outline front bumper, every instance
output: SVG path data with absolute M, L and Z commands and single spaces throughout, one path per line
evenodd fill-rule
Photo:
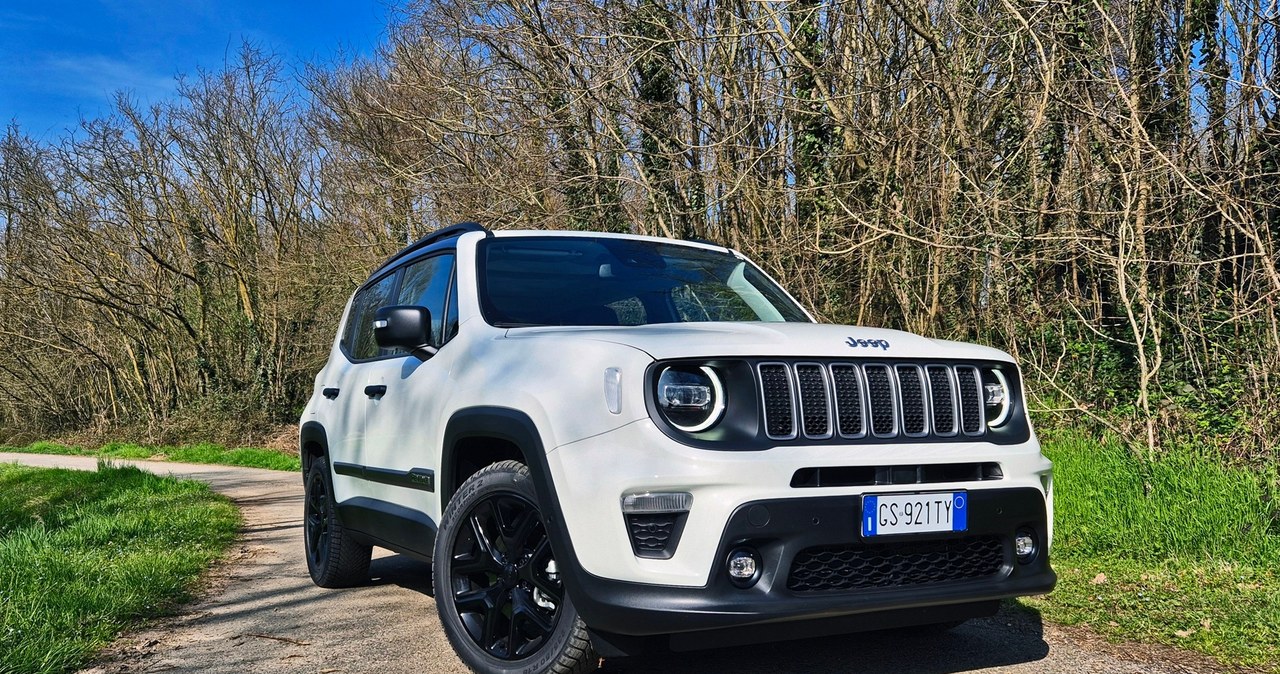
M 556 557 L 570 596 L 602 653 L 620 654 L 645 650 L 658 640 L 675 649 L 722 646 L 724 635 L 750 642 L 955 620 L 993 612 L 1001 599 L 1049 592 L 1057 581 L 1047 558 L 1051 536 L 1051 464 L 1041 455 L 1037 442 L 998 447 L 983 443 L 945 443 L 913 445 L 780 447 L 763 451 L 716 451 L 682 446 L 667 439 L 646 419 L 610 432 L 528 456 Z M 998 559 L 981 574 L 846 590 L 800 591 L 787 587 L 793 562 L 801 551 L 820 546 L 873 547 L 922 542 L 934 546 L 967 537 L 996 538 Z M 862 539 L 859 524 L 863 494 L 960 491 L 967 491 L 970 507 L 967 532 Z M 807 466 L 943 464 L 963 461 L 997 461 L 1004 471 L 1001 480 L 868 487 L 796 488 L 789 483 L 795 470 Z M 674 556 L 666 560 L 635 557 L 618 502 L 624 493 L 686 491 L 695 496 Z M 729 581 L 725 567 L 727 553 L 743 544 L 759 550 L 764 569 L 756 585 L 742 590 Z M 1013 537 L 1019 528 L 1034 530 L 1041 552 L 1025 564 L 1013 557 Z
M 1049 592 L 1056 582 L 1043 541 L 1048 537 L 1043 496 L 1032 488 L 970 491 L 970 530 L 962 533 L 920 534 L 862 541 L 855 513 L 861 513 L 861 496 L 776 499 L 744 504 L 735 510 L 721 538 L 708 584 L 703 587 L 675 587 L 610 580 L 582 572 L 568 580 L 576 609 L 594 631 L 612 635 L 645 636 L 745 627 L 765 624 L 834 619 L 861 614 L 885 614 L 886 620 L 875 627 L 949 620 L 947 611 L 914 610 L 992 602 L 999 599 Z M 974 537 L 999 538 L 1001 549 L 997 570 L 979 577 L 884 586 L 853 590 L 795 591 L 787 586 L 795 556 L 806 548 L 840 545 L 869 549 L 962 539 Z M 730 551 L 745 545 L 758 550 L 764 566 L 757 584 L 741 589 L 731 584 L 723 565 Z M 1040 552 L 1027 563 L 1017 561 L 1011 544 L 1016 529 L 1031 529 L 1042 543 Z
M 1050 475 L 1052 468 L 1035 441 L 1013 446 L 997 446 L 981 442 L 862 445 L 821 445 L 777 447 L 761 451 L 707 450 L 674 443 L 646 419 L 584 440 L 560 446 L 533 460 L 546 459 L 546 477 L 562 511 L 562 526 L 577 545 L 577 558 L 583 569 L 594 576 L 637 584 L 700 588 L 712 583 L 711 571 L 718 566 L 720 538 L 735 511 L 744 504 L 767 500 L 809 499 L 918 491 L 985 491 L 995 489 L 1030 488 L 1042 494 L 1037 510 L 1052 516 Z M 928 465 L 995 461 L 1004 475 L 998 480 L 941 482 L 924 485 L 891 485 L 803 488 L 792 487 L 795 471 L 811 467 Z M 646 492 L 690 492 L 693 504 L 684 522 L 683 536 L 668 559 L 653 559 L 631 555 L 633 543 L 620 504 L 625 495 Z M 854 501 L 846 517 L 853 520 L 861 501 Z

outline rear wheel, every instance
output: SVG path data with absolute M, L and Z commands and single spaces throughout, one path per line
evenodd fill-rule
M 475 671 L 490 674 L 525 672 L 575 674 L 596 670 L 597 660 L 582 622 L 565 592 L 527 467 L 511 460 L 488 466 L 465 481 L 446 508 L 439 530 L 433 564 L 436 602 L 442 625 L 457 654 Z
M 328 588 L 346 587 L 367 582 L 372 547 L 358 542 L 344 528 L 338 516 L 327 459 L 320 456 L 312 461 L 306 474 L 304 512 L 304 543 L 308 569 L 312 579 L 318 586 Z

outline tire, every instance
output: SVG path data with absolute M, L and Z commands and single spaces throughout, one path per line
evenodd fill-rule
M 444 631 L 457 654 L 472 669 L 483 674 L 545 673 L 578 674 L 596 670 L 599 661 L 591 646 L 585 626 L 575 610 L 555 569 L 554 558 L 527 466 L 514 461 L 504 461 L 486 467 L 466 480 L 446 507 L 437 536 L 433 566 L 436 605 Z
M 332 481 L 326 456 L 312 460 L 306 475 L 304 505 L 304 548 L 309 573 L 316 585 L 326 588 L 349 587 L 367 582 L 372 550 L 372 546 L 358 542 L 343 526 L 338 514 L 333 494 Z

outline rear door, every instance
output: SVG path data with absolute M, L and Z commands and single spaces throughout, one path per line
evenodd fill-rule
M 342 502 L 361 492 L 363 488 L 355 468 L 364 462 L 364 432 L 368 398 L 365 391 L 368 369 L 383 359 L 395 357 L 390 351 L 378 348 L 373 333 L 373 317 L 378 308 L 391 304 L 396 287 L 397 273 L 393 271 L 364 286 L 354 295 L 340 342 L 341 359 L 334 363 L 324 385 L 324 401 L 317 401 L 330 409 L 325 426 L 334 481 L 335 500 Z

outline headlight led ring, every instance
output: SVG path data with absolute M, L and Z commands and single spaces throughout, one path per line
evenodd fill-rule
M 999 411 L 996 417 L 987 421 L 988 427 L 998 427 L 1005 423 L 1009 418 L 1013 407 L 1011 399 L 1012 392 L 1007 378 L 1001 370 L 993 368 L 985 370 L 996 379 L 996 383 L 988 383 L 984 384 L 985 407 L 992 408 L 999 406 Z
M 725 406 L 725 397 L 722 383 L 715 370 L 708 366 L 691 367 L 669 366 L 662 371 L 657 383 L 657 405 L 666 421 L 678 430 L 688 433 L 697 433 L 711 428 L 723 417 Z

